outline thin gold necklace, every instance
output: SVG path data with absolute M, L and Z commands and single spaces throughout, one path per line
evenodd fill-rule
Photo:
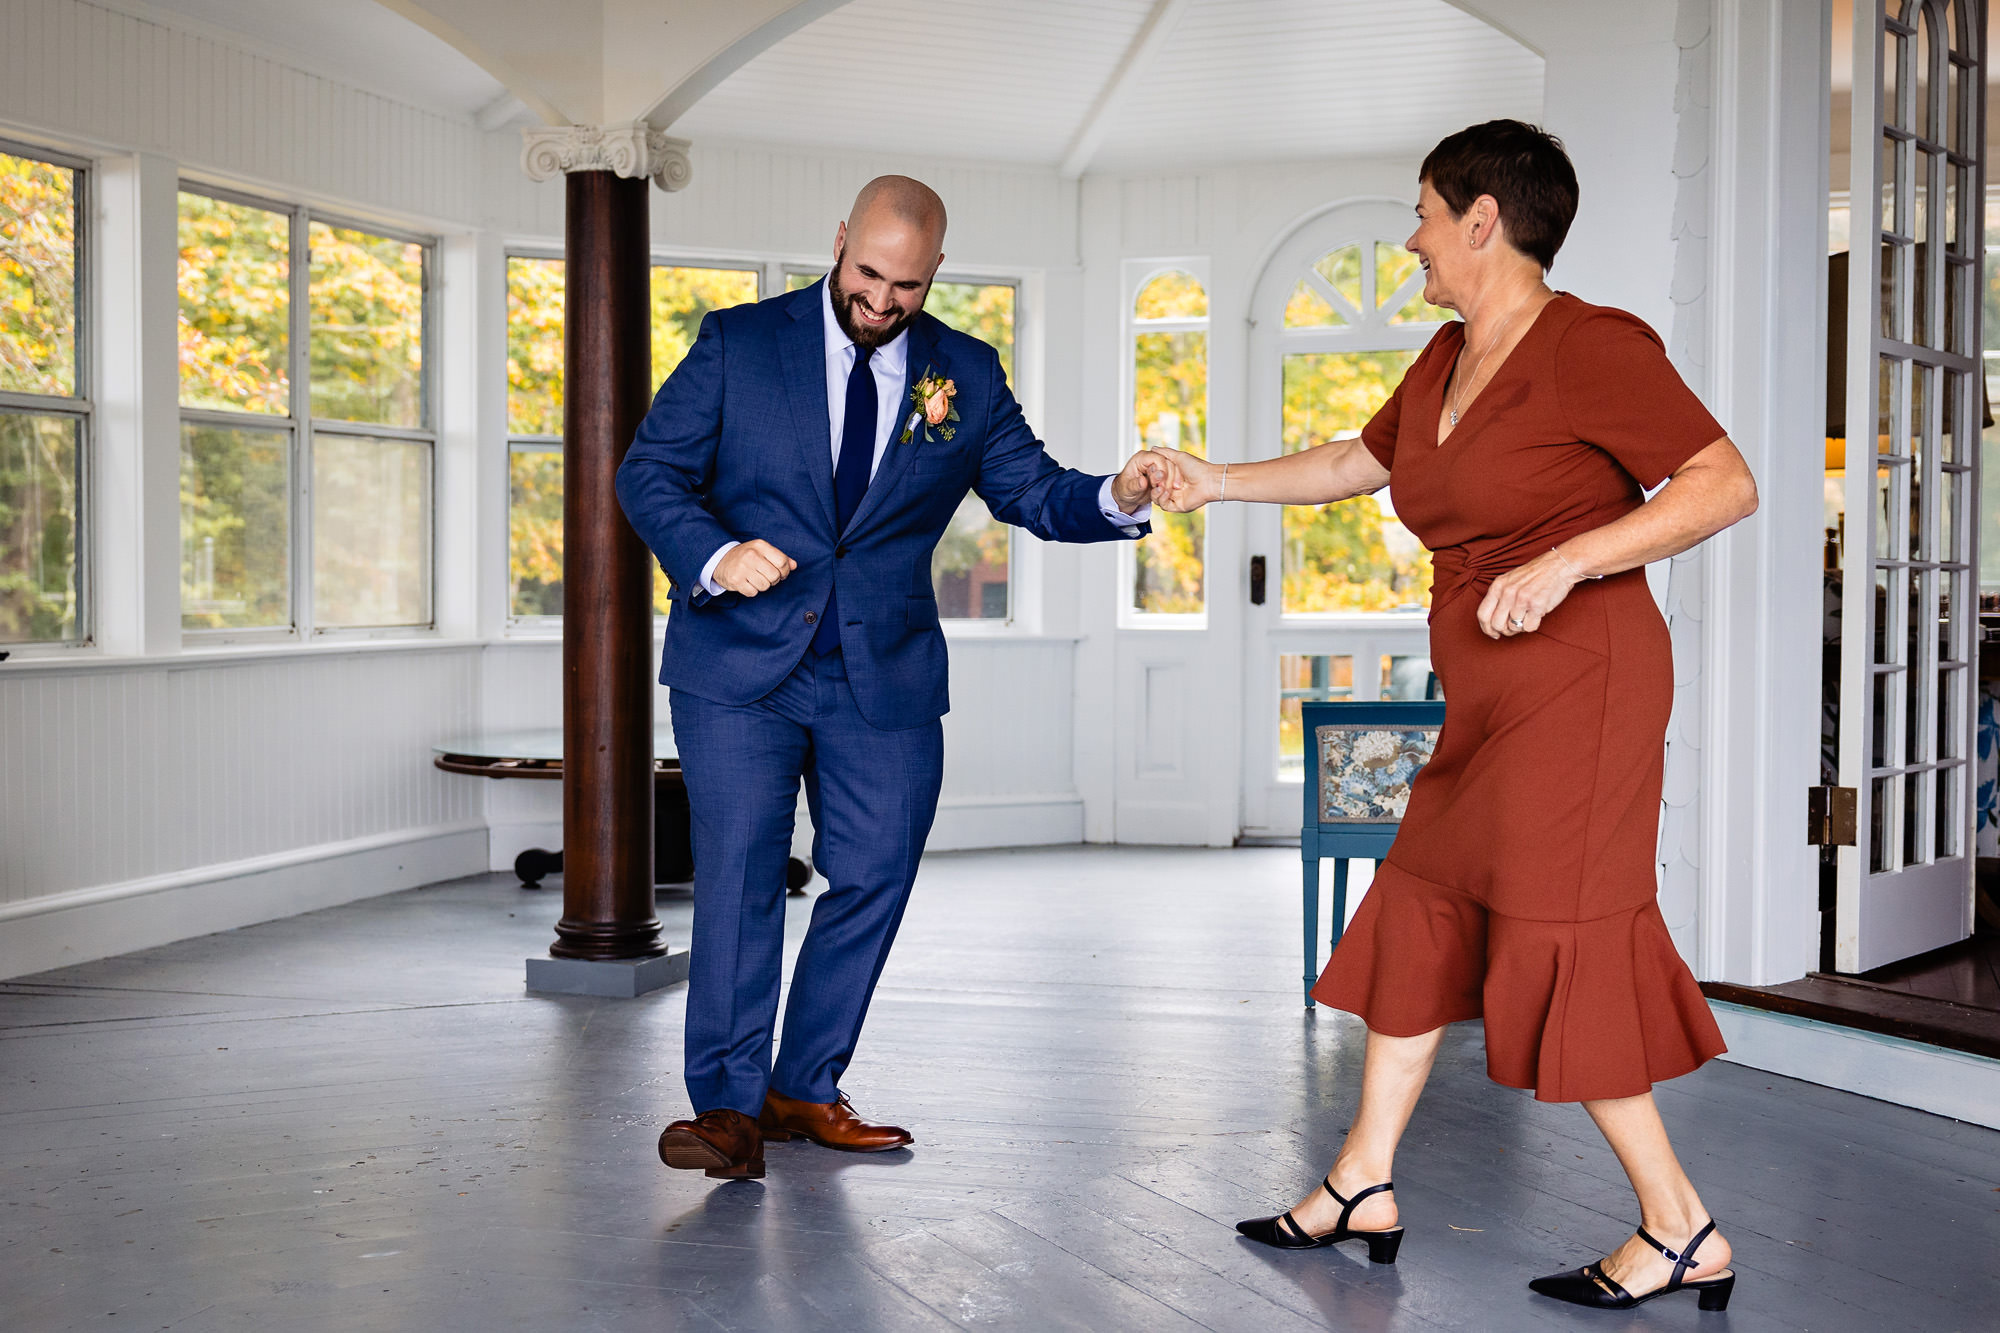
M 1459 423 L 1464 404 L 1464 388 L 1476 381 L 1477 375 L 1484 362 L 1497 347 L 1512 319 L 1531 301 L 1541 293 L 1535 291 L 1510 310 L 1487 347 L 1475 362 L 1471 373 L 1461 384 L 1457 407 L 1447 402 L 1449 424 L 1455 428 Z

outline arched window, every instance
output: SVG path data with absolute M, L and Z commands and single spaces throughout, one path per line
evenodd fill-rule
M 1209 299 L 1202 281 L 1186 269 L 1174 268 L 1153 274 L 1139 286 L 1131 311 L 1132 404 L 1130 450 L 1164 446 L 1207 457 Z M 1155 511 L 1151 536 L 1135 547 L 1131 608 L 1140 613 L 1163 615 L 1201 614 L 1205 609 L 1206 524 L 1204 513 L 1172 514 Z
M 1353 436 L 1385 402 L 1422 347 L 1451 313 L 1423 301 L 1424 273 L 1416 258 L 1395 241 L 1372 238 L 1342 244 L 1320 255 L 1298 275 L 1285 304 L 1276 343 L 1280 364 L 1279 434 L 1284 454 Z M 1430 556 L 1394 515 L 1386 492 L 1329 505 L 1288 507 L 1284 512 L 1281 610 L 1286 614 L 1421 610 L 1431 578 Z

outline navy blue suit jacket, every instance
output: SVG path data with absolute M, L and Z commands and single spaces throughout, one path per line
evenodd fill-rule
M 922 313 L 909 326 L 908 377 L 902 408 L 871 485 L 845 533 L 836 533 L 821 283 L 803 290 L 706 315 L 694 346 L 660 390 L 617 474 L 618 497 L 633 527 L 659 559 L 674 586 L 660 679 L 663 685 L 728 705 L 747 705 L 773 690 L 802 660 L 836 581 L 846 671 L 857 706 L 868 723 L 887 730 L 921 726 L 948 712 L 947 657 L 930 570 L 933 551 L 968 489 L 978 493 L 996 517 L 1047 540 L 1088 542 L 1125 538 L 1098 506 L 1103 480 L 1056 465 L 1025 422 L 993 348 Z M 711 598 L 698 587 L 702 568 L 722 544 L 762 538 L 799 563 L 790 577 L 753 599 L 730 593 Z M 918 428 L 907 445 L 899 440 L 910 411 L 908 391 L 928 371 L 956 381 L 959 422 L 952 441 Z

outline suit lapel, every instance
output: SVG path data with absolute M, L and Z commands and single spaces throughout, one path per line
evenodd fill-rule
M 781 358 L 796 426 L 795 436 L 803 454 L 805 467 L 824 510 L 829 528 L 834 526 L 836 513 L 826 376 L 822 281 L 796 293 L 789 311 L 793 321 L 781 336 Z
M 885 501 L 920 448 L 937 446 L 941 441 L 926 442 L 924 423 L 920 417 L 907 445 L 899 442 L 915 408 L 911 401 L 913 389 L 927 371 L 943 378 L 950 378 L 949 368 L 936 345 L 929 317 L 920 315 L 910 327 L 905 383 L 883 458 L 860 506 L 849 523 L 848 533 L 856 532 Z

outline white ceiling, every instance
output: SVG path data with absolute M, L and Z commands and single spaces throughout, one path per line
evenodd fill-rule
M 963 0 L 853 0 L 750 61 L 683 116 L 673 130 L 694 139 L 832 147 L 1057 166 L 1091 125 L 1089 169 L 1161 169 L 1201 163 L 1417 153 L 1466 122 L 1502 115 L 1539 118 L 1542 100 L 1542 59 L 1443 0 Z M 96 4 L 231 42 L 318 74 L 446 113 L 526 123 L 526 114 L 495 80 L 458 51 L 372 0 L 88 0 Z M 1157 7 L 1172 19 L 1135 78 L 1091 121 Z
M 1211 162 L 1416 153 L 1468 122 L 1504 115 L 1538 119 L 1542 104 L 1542 58 L 1442 0 L 1187 0 L 1157 54 L 1108 114 L 1092 169 L 1147 169 Z M 851 147 L 1057 165 L 1140 32 L 1153 0 L 854 0 L 751 61 L 688 112 L 674 128 L 689 137 Z
M 300 69 L 425 108 L 457 115 L 472 116 L 504 95 L 503 85 L 454 47 L 371 0 L 87 0 L 99 6 L 220 40 L 276 59 Z

